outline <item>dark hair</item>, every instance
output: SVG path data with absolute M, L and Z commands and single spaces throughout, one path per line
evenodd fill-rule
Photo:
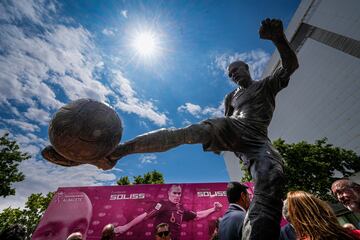
M 169 224 L 167 223 L 161 223 L 157 225 L 155 229 L 155 233 L 157 233 L 158 229 L 162 227 L 167 227 L 169 230 Z
M 235 203 L 240 199 L 241 195 L 242 192 L 247 193 L 247 189 L 248 187 L 238 182 L 229 182 L 227 186 L 226 195 L 227 193 L 228 202 L 231 203 Z

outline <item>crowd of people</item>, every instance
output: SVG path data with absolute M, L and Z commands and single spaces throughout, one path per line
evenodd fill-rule
M 336 216 L 329 204 L 314 195 L 304 191 L 289 191 L 284 201 L 283 210 L 283 216 L 288 223 L 281 228 L 279 240 L 351 240 L 360 239 L 360 222 L 354 224 L 348 223 L 340 225 Z M 226 194 L 229 205 L 227 210 L 222 217 L 217 220 L 215 228 L 210 240 L 238 240 L 242 239 L 244 221 L 251 202 L 248 191 L 248 187 L 238 182 L 231 182 L 227 184 Z M 348 179 L 341 179 L 334 182 L 331 187 L 331 191 L 335 199 L 339 201 L 345 208 L 354 213 L 360 213 L 360 185 Z M 154 240 L 173 240 L 178 238 L 172 231 L 174 227 L 168 223 L 164 222 L 155 224 Z M 16 224 L 3 231 L 0 235 L 0 239 L 24 240 L 25 230 L 20 224 Z M 101 235 L 101 240 L 113 240 L 121 238 L 120 233 L 116 231 L 116 227 L 112 224 L 107 224 L 103 229 Z M 181 195 L 181 190 L 178 185 L 172 185 L 169 190 L 169 199 L 179 203 Z M 69 235 L 66 240 L 79 240 L 86 239 L 82 232 L 74 232 Z M 173 199 L 175 190 L 178 194 L 179 198 Z M 214 210 L 208 211 L 207 214 Z
M 289 222 L 281 228 L 279 240 L 347 240 L 360 239 L 360 230 L 356 230 L 360 227 L 360 222 L 355 226 L 350 223 L 345 224 L 341 226 L 338 221 L 334 212 L 328 203 L 310 193 L 303 191 L 291 191 L 287 193 L 287 197 L 284 202 L 283 212 L 284 218 Z M 228 183 L 227 196 L 229 203 L 229 209 L 220 220 L 216 235 L 212 236 L 212 239 L 229 240 L 233 240 L 242 239 L 243 224 L 247 210 L 250 204 L 249 197 L 246 191 L 247 187 L 237 182 Z M 347 179 L 341 179 L 336 181 L 332 185 L 331 190 L 335 198 L 349 210 L 355 213 L 360 213 L 360 185 Z
M 289 222 L 281 228 L 279 240 L 351 240 L 360 239 L 360 230 L 356 230 L 360 227 L 360 222 L 355 226 L 350 223 L 345 224 L 341 226 L 336 217 L 334 212 L 328 203 L 310 193 L 303 191 L 291 191 L 287 193 L 287 197 L 284 201 L 283 212 L 283 216 Z M 225 213 L 218 221 L 213 234 L 210 240 L 241 240 L 244 220 L 251 203 L 247 189 L 248 187 L 238 182 L 230 182 L 227 187 L 226 193 L 229 204 L 228 210 Z M 356 213 L 360 213 L 360 185 L 347 179 L 341 179 L 334 182 L 330 188 L 335 198 L 341 203 L 350 211 Z M 172 240 L 169 224 L 165 223 L 159 223 L 155 229 L 155 240 Z M 113 224 L 105 225 L 102 235 L 102 240 L 114 240 L 116 237 Z M 74 233 L 66 240 L 81 240 L 82 238 L 80 233 Z

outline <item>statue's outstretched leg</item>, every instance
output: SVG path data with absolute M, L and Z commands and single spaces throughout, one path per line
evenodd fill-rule
M 195 124 L 184 128 L 176 129 L 161 129 L 141 135 L 129 141 L 119 145 L 107 158 L 111 160 L 116 160 L 127 155 L 135 153 L 163 152 L 183 144 L 188 144 L 205 143 L 210 140 L 210 130 L 208 125 L 204 124 Z
M 44 158 L 49 161 L 58 165 L 64 166 L 66 167 L 77 166 L 85 163 L 83 163 L 68 159 L 59 154 L 52 146 L 47 146 L 47 147 L 43 149 L 41 153 Z M 106 170 L 110 169 L 114 167 L 116 163 L 116 161 L 112 161 L 109 159 L 104 158 L 104 159 L 99 160 L 92 162 L 88 163 L 96 166 L 101 169 Z

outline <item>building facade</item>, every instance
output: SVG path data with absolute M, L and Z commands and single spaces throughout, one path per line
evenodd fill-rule
M 300 66 L 291 79 L 286 91 L 281 91 L 277 97 L 277 104 L 272 121 L 269 127 L 269 138 L 273 140 L 281 138 L 290 143 L 298 142 L 304 140 L 312 143 L 316 140 L 326 137 L 331 144 L 347 149 L 351 149 L 360 155 L 360 13 L 360 0 L 347 0 L 343 1 L 333 0 L 303 0 L 295 13 L 286 30 L 286 34 L 298 57 Z M 238 159 L 231 153 L 225 152 L 224 157 L 229 175 L 232 180 L 239 180 L 241 173 Z M 279 53 L 275 51 L 262 76 L 270 75 L 280 63 Z M 352 179 L 360 183 L 360 173 Z

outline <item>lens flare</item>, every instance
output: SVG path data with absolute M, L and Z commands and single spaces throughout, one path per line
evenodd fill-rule
M 137 53 L 141 56 L 148 58 L 153 57 L 158 53 L 159 47 L 158 40 L 156 34 L 153 32 L 147 31 L 143 31 L 145 32 L 137 32 L 135 36 L 132 44 Z

